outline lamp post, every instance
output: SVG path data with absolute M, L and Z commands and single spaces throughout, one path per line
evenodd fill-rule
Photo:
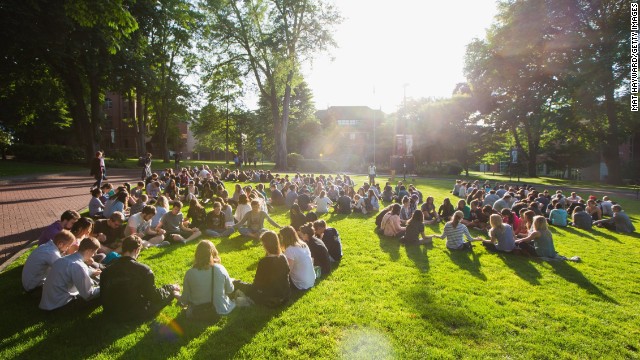
M 226 140 L 225 157 L 225 161 L 227 165 L 229 164 L 229 160 L 228 156 L 229 150 L 229 89 L 227 89 L 226 108 Z

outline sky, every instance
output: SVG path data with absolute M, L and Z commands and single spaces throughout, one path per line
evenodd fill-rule
M 318 55 L 311 64 L 306 64 L 304 70 L 305 78 L 313 92 L 316 109 L 325 109 L 329 106 L 351 105 L 356 106 L 368 106 L 389 113 L 396 111 L 402 102 L 405 90 L 407 98 L 440 97 L 450 97 L 456 83 L 465 81 L 463 72 L 465 47 L 474 38 L 484 38 L 485 31 L 491 24 L 496 11 L 496 0 L 394 0 L 334 0 L 345 21 L 335 29 L 334 37 L 339 46 L 326 54 Z

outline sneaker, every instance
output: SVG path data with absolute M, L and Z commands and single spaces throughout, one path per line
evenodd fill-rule
M 574 262 L 580 262 L 581 260 L 582 259 L 578 256 L 574 256 L 570 258 L 567 260 Z
M 166 247 L 170 245 L 170 242 L 168 241 L 165 241 L 161 242 L 162 243 L 156 245 L 156 247 L 161 248 Z

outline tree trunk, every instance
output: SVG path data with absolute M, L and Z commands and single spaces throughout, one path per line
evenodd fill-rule
M 618 123 L 614 93 L 614 89 L 612 83 L 612 76 L 610 68 L 607 74 L 608 80 L 605 86 L 605 109 L 609 124 L 605 137 L 603 145 L 603 157 L 608 169 L 607 183 L 614 185 L 622 184 L 621 163 L 619 154 L 618 127 Z
M 60 72 L 61 77 L 65 84 L 69 95 L 70 100 L 69 102 L 71 115 L 74 121 L 78 125 L 81 132 L 85 147 L 85 158 L 88 165 L 94 157 L 96 152 L 94 132 L 92 130 L 90 117 L 87 115 L 83 86 L 78 74 L 72 71 L 68 72 Z
M 90 125 L 90 131 L 93 136 L 94 147 L 99 150 L 100 146 L 99 141 L 100 137 L 100 126 L 101 122 L 100 115 L 100 108 L 101 104 L 100 100 L 101 90 L 99 86 L 99 82 L 96 75 L 92 74 L 90 77 L 90 112 L 91 116 Z
M 279 168 L 286 170 L 288 166 L 287 161 L 287 132 L 290 112 L 291 90 L 291 82 L 293 78 L 293 73 L 291 70 L 287 76 L 285 88 L 283 103 L 282 117 L 280 121 L 280 129 L 279 138 L 276 138 L 277 158 L 276 168 L 277 167 L 280 162 Z
M 136 90 L 136 104 L 137 108 L 136 115 L 137 139 L 138 145 L 138 156 L 146 156 L 146 123 L 143 99 L 139 86 Z

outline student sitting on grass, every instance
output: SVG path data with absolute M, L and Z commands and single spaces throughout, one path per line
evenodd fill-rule
M 313 203 L 315 204 L 316 208 L 316 213 L 321 214 L 328 213 L 329 209 L 329 206 L 333 205 L 333 203 L 326 195 L 325 191 L 323 190 L 322 190 L 319 195 L 319 196 L 314 199 Z
M 186 217 L 189 222 L 189 227 L 194 228 L 204 228 L 206 221 L 206 210 L 195 197 L 190 202 L 189 209 Z
M 490 240 L 483 240 L 482 245 L 490 251 L 511 252 L 515 247 L 515 238 L 513 228 L 508 224 L 504 224 L 502 216 L 494 213 L 490 218 L 491 229 L 489 231 Z
M 289 282 L 289 273 L 290 271 L 286 256 L 282 253 L 278 235 L 272 231 L 267 231 L 261 235 L 260 240 L 265 251 L 266 255 L 259 261 L 254 279 L 252 285 L 238 280 L 234 280 L 234 286 L 245 294 L 256 303 L 271 307 L 275 307 L 286 303 L 290 297 L 291 289 Z
M 174 201 L 173 204 L 172 210 L 164 215 L 154 230 L 160 234 L 166 234 L 165 238 L 170 241 L 186 244 L 186 243 L 195 239 L 201 235 L 199 228 L 188 228 L 184 223 L 185 223 L 181 209 L 183 205 L 180 201 Z
M 313 224 L 309 222 L 300 227 L 299 232 L 301 235 L 301 239 L 308 245 L 312 257 L 314 266 L 320 267 L 321 273 L 323 275 L 329 274 L 331 270 L 331 264 L 329 252 L 322 240 L 315 236 L 315 232 L 313 228 Z
M 156 231 L 151 225 L 151 219 L 156 215 L 156 208 L 150 205 L 146 205 L 142 210 L 142 211 L 130 217 L 124 232 L 125 236 L 135 235 L 139 237 L 144 241 L 142 243 L 144 248 L 148 248 L 152 246 L 156 246 L 160 247 L 169 245 L 169 241 L 164 241 L 164 235 Z
M 415 245 L 430 244 L 432 241 L 433 235 L 426 236 L 424 232 L 424 219 L 421 210 L 415 210 L 411 218 L 407 223 L 405 234 L 400 239 L 400 243 L 407 245 Z M 421 239 L 418 237 L 421 236 Z
M 123 224 L 125 221 L 124 215 L 120 212 L 115 211 L 108 219 L 99 219 L 95 221 L 92 232 L 92 236 L 96 238 L 100 242 L 101 246 L 99 252 L 103 254 L 107 254 L 115 249 L 114 245 L 117 240 L 123 238 L 125 226 Z
M 232 312 L 236 306 L 236 302 L 228 296 L 234 292 L 234 286 L 226 269 L 221 263 L 218 251 L 213 243 L 207 240 L 203 240 L 198 245 L 196 249 L 192 268 L 186 272 L 183 283 L 183 292 L 180 300 L 183 304 L 188 306 L 187 314 L 194 317 L 198 316 L 198 308 L 207 307 L 213 307 L 218 315 L 226 315 Z
M 53 239 L 56 234 L 63 230 L 70 230 L 75 222 L 80 219 L 80 215 L 77 211 L 71 210 L 66 210 L 61 216 L 60 220 L 53 223 L 45 228 L 41 234 L 38 240 L 38 245 L 42 245 Z
M 413 212 L 411 208 L 411 200 L 409 197 L 405 196 L 402 200 L 402 205 L 401 210 L 399 215 L 401 220 L 402 224 L 404 224 L 412 218 Z
M 39 295 L 42 291 L 42 287 L 49 272 L 53 264 L 64 255 L 70 247 L 76 240 L 74 235 L 69 230 L 62 230 L 51 240 L 35 249 L 29 256 L 25 262 L 22 272 L 22 284 L 25 291 Z
M 396 237 L 400 238 L 405 235 L 406 228 L 401 225 L 400 213 L 401 209 L 400 204 L 393 204 L 390 211 L 383 216 L 381 223 L 381 228 L 385 236 Z
M 447 239 L 446 246 L 449 250 L 462 250 L 471 249 L 472 247 L 471 241 L 479 241 L 483 239 L 471 237 L 467 227 L 460 223 L 464 215 L 462 211 L 456 211 L 453 215 L 452 220 L 446 223 L 443 230 L 443 234 L 439 236 L 442 239 Z M 466 237 L 468 241 L 464 242 L 463 237 Z
M 613 216 L 611 218 L 597 221 L 592 224 L 600 227 L 604 227 L 609 230 L 622 233 L 631 233 L 635 231 L 635 228 L 631 221 L 629 217 L 622 209 L 620 205 L 612 205 Z
M 290 210 L 290 224 L 297 232 L 301 226 L 307 222 L 307 219 L 305 215 L 300 209 L 298 205 L 299 204 L 293 204 Z
M 342 250 L 342 246 L 340 237 L 336 229 L 328 227 L 324 220 L 317 220 L 313 222 L 313 226 L 316 236 L 321 239 L 327 248 L 332 262 L 339 262 L 342 258 L 343 254 Z
M 340 190 L 340 195 L 337 201 L 335 206 L 335 210 L 337 213 L 344 214 L 351 214 L 352 210 L 352 199 L 348 196 L 346 194 L 343 190 Z
M 49 272 L 43 286 L 42 296 L 39 307 L 44 310 L 54 310 L 60 308 L 73 302 L 81 306 L 94 299 L 100 295 L 100 288 L 93 283 L 92 276 L 101 274 L 101 270 L 92 270 L 86 265 L 92 258 L 100 247 L 99 241 L 94 238 L 84 238 L 81 243 L 77 253 L 61 258 L 54 263 Z
M 129 211 L 130 216 L 132 216 L 136 214 L 141 212 L 143 208 L 147 205 L 148 200 L 148 196 L 145 194 L 141 194 L 134 205 L 130 207 L 130 213 Z
M 89 215 L 93 218 L 102 218 L 105 204 L 100 200 L 100 196 L 102 193 L 100 189 L 97 188 L 90 191 L 92 196 L 88 206 L 89 210 Z
M 302 241 L 298 237 L 296 232 L 292 227 L 288 226 L 281 229 L 279 234 L 282 241 L 282 245 L 284 249 L 284 253 L 287 258 L 290 270 L 290 279 L 292 288 L 299 290 L 307 290 L 314 286 L 316 277 L 313 261 L 309 247 Z
M 550 212 L 549 217 L 549 223 L 555 226 L 559 226 L 566 227 L 567 225 L 567 219 L 568 215 L 567 211 L 563 209 L 562 205 L 558 202 L 555 206 L 555 208 Z
M 470 225 L 472 221 L 471 216 L 471 210 L 464 199 L 460 199 L 457 204 L 457 206 L 456 210 L 458 211 L 462 211 L 463 213 L 463 219 L 460 221 L 466 226 Z
M 137 259 L 143 247 L 141 238 L 135 235 L 127 236 L 122 242 L 121 256 L 113 260 L 110 266 L 104 270 L 101 276 L 101 299 L 106 316 L 120 321 L 149 319 L 154 316 L 164 307 L 180 296 L 180 288 L 177 284 L 164 286 L 160 288 L 155 288 L 155 278 L 151 269 L 147 266 L 138 262 Z
M 438 211 L 438 215 L 441 220 L 446 221 L 450 221 L 451 218 L 455 210 L 449 198 L 446 198 L 443 200 L 443 204 L 439 207 Z
M 213 202 L 213 210 L 207 214 L 206 219 L 206 228 L 205 233 L 212 237 L 225 237 L 230 236 L 234 232 L 234 228 L 231 226 L 227 226 L 226 216 L 222 209 L 222 204 L 218 201 Z
M 593 221 L 591 216 L 586 212 L 585 212 L 581 206 L 577 206 L 574 210 L 572 217 L 572 221 L 571 225 L 581 229 L 587 230 L 591 230 Z
M 251 203 L 252 210 L 246 214 L 240 222 L 234 225 L 234 228 L 239 228 L 239 232 L 243 235 L 253 238 L 257 240 L 263 232 L 268 231 L 264 226 L 264 221 L 266 220 L 275 227 L 280 228 L 281 226 L 276 223 L 268 214 L 260 209 L 260 202 L 254 199 Z M 242 226 L 246 224 L 246 227 Z
M 429 225 L 439 223 L 440 219 L 435 207 L 434 203 L 434 199 L 432 196 L 428 196 L 424 202 L 421 207 L 421 211 L 423 212 L 424 224 Z
M 548 230 L 547 220 L 542 216 L 535 216 L 532 227 L 532 231 L 527 237 L 517 240 L 516 241 L 516 245 L 525 252 L 533 256 L 551 258 L 555 258 L 557 254 L 554 247 L 552 233 Z

